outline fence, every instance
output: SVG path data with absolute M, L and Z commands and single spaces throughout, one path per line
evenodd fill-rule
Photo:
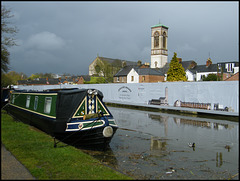
M 139 83 L 99 84 L 90 84 L 68 85 L 59 85 L 29 86 L 25 86 L 19 85 L 17 89 L 38 90 L 50 89 L 61 88 L 90 88 L 97 89 L 103 92 L 105 102 L 113 102 L 115 101 L 125 103 L 133 103 L 148 104 L 150 100 L 154 99 L 158 99 L 161 97 L 165 97 L 166 93 L 165 94 L 166 87 L 168 91 L 167 102 L 169 106 L 174 106 L 174 103 L 178 100 L 182 102 L 208 103 L 212 105 L 210 109 L 214 110 L 214 104 L 219 104 L 229 108 L 233 112 L 239 112 L 239 81 L 205 81 L 203 82 L 170 82 L 148 83 Z

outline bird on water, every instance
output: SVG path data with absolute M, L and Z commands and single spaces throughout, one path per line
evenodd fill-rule
M 192 148 L 196 147 L 195 146 L 195 143 L 194 142 L 192 143 L 188 143 L 188 146 Z

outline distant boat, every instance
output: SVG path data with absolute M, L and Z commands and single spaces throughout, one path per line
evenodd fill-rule
M 34 126 L 49 134 L 60 141 L 76 146 L 95 148 L 105 148 L 108 146 L 118 127 L 112 115 L 105 105 L 102 100 L 103 96 L 101 91 L 93 89 L 62 89 L 56 90 L 36 91 L 28 91 L 20 90 L 11 92 L 10 97 L 10 101 L 6 108 L 9 113 L 23 122 Z
M 1 108 L 2 108 L 9 102 L 10 88 L 1 88 Z

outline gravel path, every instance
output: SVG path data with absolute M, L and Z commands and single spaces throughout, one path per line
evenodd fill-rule
M 24 166 L 11 154 L 12 153 L 8 151 L 2 143 L 1 145 L 1 180 L 36 180 Z

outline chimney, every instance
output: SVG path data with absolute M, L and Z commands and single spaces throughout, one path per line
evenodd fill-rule
M 49 84 L 48 77 L 46 77 L 46 84 Z
M 190 68 L 193 68 L 198 64 L 194 61 L 192 61 L 190 65 Z
M 149 63 L 144 62 L 146 63 L 142 64 L 140 68 L 149 68 L 150 67 Z
M 208 58 L 206 62 L 206 67 L 207 67 L 212 64 L 212 62 L 210 58 Z
M 127 65 L 126 61 L 122 61 L 122 67 L 128 66 Z
M 140 60 L 138 60 L 137 65 L 140 67 L 142 65 L 142 61 Z
M 178 58 L 179 63 L 182 63 L 182 58 Z

